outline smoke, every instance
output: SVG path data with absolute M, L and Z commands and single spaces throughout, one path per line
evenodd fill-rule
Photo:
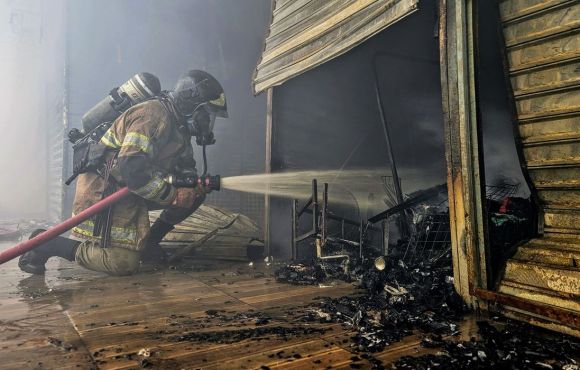
M 35 189 L 46 187 L 42 162 L 45 150 L 45 144 L 42 139 L 41 114 L 35 109 L 30 109 L 31 106 L 39 106 L 42 98 L 36 82 L 39 78 L 39 55 L 33 48 L 6 40 L 6 33 L 2 32 L 2 58 L 0 58 L 0 80 L 11 89 L 0 89 L 0 100 L 2 104 L 0 111 L 0 169 L 3 181 L 0 182 L 0 214 L 4 216 L 13 214 L 17 212 L 32 213 L 41 211 L 44 205 L 45 199 L 44 195 Z M 26 99 L 21 98 L 26 95 Z
M 110 91 L 136 73 L 146 71 L 159 76 L 163 89 L 171 89 L 180 74 L 190 69 L 203 69 L 213 74 L 224 85 L 231 119 L 217 121 L 215 129 L 217 144 L 208 149 L 211 172 L 226 175 L 237 175 L 248 172 L 262 172 L 264 163 L 265 97 L 253 97 L 250 87 L 251 76 L 261 50 L 270 15 L 270 0 L 243 2 L 232 0 L 176 0 L 164 1 L 142 0 L 50 0 L 0 0 L 0 43 L 2 50 L 0 61 L 0 75 L 4 88 L 0 93 L 2 104 L 0 111 L 0 168 L 3 180 L 0 186 L 0 217 L 32 217 L 57 219 L 70 213 L 60 209 L 64 190 L 69 208 L 74 194 L 74 184 L 66 189 L 61 181 L 69 175 L 69 157 L 62 149 L 71 146 L 65 140 L 67 120 L 70 127 L 79 127 L 82 115 Z M 216 192 L 211 201 L 218 204 L 229 201 Z M 245 208 L 239 196 L 228 208 Z
M 112 89 L 138 72 L 147 71 L 159 77 L 163 89 L 172 89 L 179 75 L 190 69 L 202 69 L 214 75 L 224 87 L 230 119 L 217 119 L 214 130 L 217 142 L 207 149 L 210 173 L 228 176 L 264 172 L 265 145 L 265 96 L 254 97 L 251 90 L 251 79 L 254 67 L 260 55 L 270 16 L 270 0 L 239 1 L 235 0 L 172 0 L 166 1 L 144 0 L 76 0 L 69 2 L 68 15 L 69 22 L 70 108 L 70 120 L 73 125 L 79 125 L 82 114 Z M 208 197 L 209 203 L 245 213 L 258 220 L 263 214 L 255 205 L 256 198 L 217 191 Z M 199 148 L 194 145 L 199 169 L 201 160 Z M 73 195 L 69 191 L 69 204 Z
M 390 166 L 374 90 L 373 59 L 376 66 L 379 86 L 395 159 L 404 192 L 408 193 L 446 182 L 445 146 L 439 57 L 438 20 L 435 1 L 425 1 L 417 12 L 398 22 L 351 51 L 295 78 L 276 88 L 274 96 L 274 112 L 277 134 L 274 138 L 274 168 L 279 171 L 288 171 L 317 168 L 361 168 Z M 479 95 L 484 158 L 486 180 L 491 185 L 508 179 L 512 183 L 524 183 L 514 141 L 509 104 L 503 74 L 496 19 L 496 3 L 481 1 L 482 13 L 479 56 L 481 61 Z
M 73 0 L 0 0 L 0 45 L 2 49 L 0 76 L 5 88 L 1 90 L 0 129 L 0 170 L 4 180 L 0 184 L 0 216 L 44 217 L 54 219 L 68 213 L 59 209 L 63 194 L 62 177 L 68 175 L 69 158 L 62 152 L 67 119 L 71 127 L 79 127 L 81 116 L 112 89 L 138 72 L 147 71 L 159 76 L 163 88 L 170 89 L 180 74 L 191 68 L 203 69 L 215 75 L 225 88 L 231 118 L 217 121 L 215 129 L 217 143 L 208 149 L 210 173 L 232 176 L 263 172 L 265 145 L 265 96 L 252 96 L 251 79 L 253 70 L 261 52 L 271 13 L 269 0 L 240 1 L 236 0 Z M 438 41 L 433 35 L 437 20 L 434 2 L 426 1 L 420 10 L 346 54 L 296 78 L 276 89 L 274 112 L 277 125 L 273 163 L 275 171 L 311 170 L 321 168 L 351 169 L 389 166 L 374 94 L 370 60 L 376 51 L 386 54 L 377 59 L 379 79 L 388 123 L 391 128 L 393 147 L 405 193 L 446 181 L 438 56 Z M 518 182 L 523 181 L 514 146 L 494 22 L 480 22 L 481 91 L 486 176 L 489 184 L 509 179 Z M 213 193 L 208 202 L 246 213 L 259 221 L 262 215 L 261 196 L 231 192 Z M 482 19 L 495 16 L 495 5 L 482 2 Z M 75 191 L 73 185 L 66 190 L 66 203 L 70 206 Z
M 64 46 L 61 42 L 63 34 L 63 1 L 59 0 L 52 1 L 48 7 L 42 0 L 18 1 L 0 1 L 0 46 L 3 54 L 0 60 L 0 77 L 3 87 L 0 91 L 0 170 L 2 178 L 0 185 L 0 217 L 6 218 L 23 217 L 43 218 L 47 216 L 50 200 L 58 198 L 59 188 L 51 195 L 48 190 L 48 183 L 52 181 L 53 171 L 58 171 L 51 159 L 63 154 L 49 145 L 49 138 L 57 137 L 62 126 L 61 118 L 63 85 L 58 83 L 63 74 Z
M 529 196 L 529 190 L 522 173 L 522 169 L 520 165 L 514 139 L 514 132 L 504 72 L 500 52 L 502 46 L 498 37 L 500 31 L 498 22 L 498 8 L 496 3 L 483 1 L 479 3 L 480 23 L 479 40 L 480 54 L 479 73 L 480 77 L 479 84 L 479 98 L 481 117 L 486 183 L 490 185 L 511 184 L 521 184 L 517 196 Z

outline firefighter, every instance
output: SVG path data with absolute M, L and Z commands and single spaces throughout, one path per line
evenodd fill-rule
M 128 186 L 132 194 L 95 218 L 87 220 L 74 228 L 71 239 L 59 237 L 21 256 L 19 262 L 20 269 L 31 274 L 44 274 L 46 261 L 54 255 L 77 263 L 86 268 L 114 275 L 128 275 L 137 271 L 141 260 L 162 260 L 164 255 L 159 245 L 162 238 L 177 224 L 193 213 L 202 203 L 208 190 L 200 186 L 193 188 L 176 188 L 164 180 L 173 171 L 187 171 L 191 174 L 196 172 L 191 141 L 194 136 L 199 145 L 214 144 L 213 125 L 216 116 L 227 117 L 227 108 L 223 89 L 214 77 L 204 71 L 192 70 L 181 76 L 173 91 L 163 93 L 158 97 L 133 106 L 116 119 L 100 140 L 100 144 L 107 148 L 101 171 L 84 173 L 78 177 L 72 214 L 77 214 L 123 186 Z M 148 210 L 164 208 L 159 219 L 150 227 Z M 38 229 L 31 237 L 43 231 Z

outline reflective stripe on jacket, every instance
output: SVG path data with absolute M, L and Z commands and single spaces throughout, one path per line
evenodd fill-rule
M 113 210 L 110 245 L 136 250 L 140 250 L 144 247 L 149 231 L 148 204 L 155 203 L 162 207 L 170 204 L 175 196 L 175 188 L 164 181 L 165 176 L 171 172 L 179 156 L 190 145 L 190 138 L 181 134 L 172 119 L 172 115 L 160 100 L 150 100 L 130 108 L 117 119 L 101 139 L 101 143 L 118 152 L 116 163 L 111 172 L 119 184 L 128 186 L 133 194 L 115 205 Z M 90 172 L 78 176 L 75 199 L 73 205 L 73 213 L 76 214 L 101 200 L 102 193 L 105 188 L 105 182 L 98 174 Z M 73 229 L 73 236 L 95 241 L 99 241 L 99 237 L 93 237 L 94 220 L 88 220 Z

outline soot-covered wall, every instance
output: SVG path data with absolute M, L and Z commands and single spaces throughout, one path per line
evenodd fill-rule
M 390 127 L 392 147 L 402 183 L 403 194 L 446 182 L 446 171 L 441 100 L 437 2 L 425 0 L 420 3 L 419 10 L 349 52 L 274 89 L 273 170 L 280 172 L 308 169 L 340 169 L 389 167 L 384 135 L 374 92 L 373 59 L 376 59 L 377 71 L 387 121 Z M 486 183 L 492 185 L 506 182 L 520 185 L 520 195 L 530 193 L 522 175 L 514 140 L 509 104 L 500 55 L 501 44 L 498 37 L 497 6 L 494 2 L 482 2 L 479 9 L 478 58 L 478 89 L 484 165 Z M 270 215 L 271 225 L 270 239 L 273 252 L 288 258 L 291 237 L 289 200 L 273 198 Z M 352 213 L 362 217 L 386 207 L 376 195 L 376 209 L 359 209 Z M 387 168 L 385 175 L 391 174 Z
M 420 10 L 387 29 L 344 55 L 301 75 L 274 89 L 273 162 L 273 171 L 290 171 L 308 169 L 357 169 L 389 167 L 384 134 L 374 91 L 373 60 L 376 60 L 377 72 L 387 121 L 390 127 L 392 145 L 404 194 L 445 182 L 445 162 L 440 84 L 436 9 L 435 2 L 423 1 Z M 291 234 L 290 221 L 290 201 L 283 199 L 272 199 L 270 240 L 272 253 L 288 257 Z M 380 200 L 383 194 L 378 194 L 375 210 L 359 209 L 352 212 L 361 216 L 386 208 Z M 391 175 L 387 168 L 384 175 Z

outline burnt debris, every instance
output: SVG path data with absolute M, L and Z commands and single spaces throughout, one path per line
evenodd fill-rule
M 323 282 L 328 277 L 320 264 L 306 264 L 298 263 L 296 264 L 290 264 L 279 268 L 275 273 L 277 281 L 299 285 L 316 285 Z
M 473 368 L 556 369 L 579 370 L 580 341 L 564 335 L 549 333 L 528 324 L 498 319 L 478 322 L 479 336 L 468 341 L 458 341 L 459 326 L 467 309 L 453 287 L 453 283 L 450 251 L 440 254 L 435 253 L 436 258 L 407 263 L 402 259 L 408 246 L 401 242 L 385 262 L 385 268 L 380 271 L 374 268 L 372 258 L 361 261 L 351 260 L 348 277 L 361 288 L 361 294 L 336 298 L 320 298 L 320 302 L 310 306 L 302 317 L 305 322 L 341 323 L 354 332 L 349 341 L 351 350 L 371 363 L 372 368 L 380 369 L 385 367 L 373 354 L 381 351 L 388 345 L 416 332 L 422 333 L 422 347 L 438 349 L 437 353 L 417 357 L 405 356 L 391 366 L 395 369 L 456 369 Z M 335 276 L 331 271 L 343 271 L 339 268 L 334 270 L 322 265 L 317 268 L 302 264 L 293 264 L 278 271 L 279 281 L 318 284 L 344 276 L 342 272 Z M 303 275 L 315 270 L 322 273 L 317 279 L 310 279 Z M 292 278 L 288 279 L 290 271 Z
M 516 369 L 564 369 L 568 370 L 579 369 L 578 362 L 578 353 L 580 353 L 580 343 L 569 337 L 559 334 L 548 333 L 526 324 L 508 321 L 495 326 L 486 321 L 479 321 L 478 325 L 480 340 L 460 341 L 461 342 L 440 339 L 435 347 L 442 347 L 438 353 L 416 357 L 406 356 L 397 361 L 393 366 L 398 369 L 455 369 L 478 368 Z
M 466 309 L 453 287 L 450 240 L 449 214 L 447 210 L 445 185 L 440 185 L 412 195 L 403 207 L 398 206 L 396 211 L 380 213 L 380 219 L 405 211 L 411 234 L 389 250 L 389 255 L 382 258 L 381 270 L 375 269 L 374 260 L 381 252 L 365 249 L 364 257 L 352 256 L 345 260 L 320 259 L 305 263 L 295 263 L 284 266 L 275 272 L 277 281 L 303 285 L 315 285 L 336 279 L 354 282 L 366 292 L 362 296 L 325 299 L 303 319 L 337 322 L 350 326 L 355 332 L 353 339 L 357 351 L 376 352 L 418 329 L 434 334 L 454 334 L 457 330 L 457 324 Z M 338 253 L 344 253 L 344 248 L 327 240 L 326 249 Z
M 515 196 L 520 186 L 509 184 L 500 184 L 502 185 L 487 186 L 486 193 L 486 205 L 488 217 L 488 224 L 490 240 L 490 263 L 493 280 L 496 284 L 501 276 L 502 267 L 504 263 L 510 256 L 514 254 L 518 246 L 523 241 L 530 239 L 535 233 L 537 222 L 531 200 Z
M 439 349 L 438 353 L 416 357 L 404 357 L 394 364 L 393 368 L 420 369 L 442 368 L 451 369 L 476 368 L 496 368 L 578 369 L 579 342 L 563 335 L 549 337 L 529 325 L 517 322 L 479 321 L 478 326 L 480 339 L 474 338 L 470 341 L 457 341 L 458 327 L 468 309 L 455 291 L 453 284 L 450 229 L 446 187 L 442 185 L 411 194 L 405 202 L 376 216 L 373 220 L 382 220 L 392 216 L 401 217 L 408 226 L 409 234 L 400 239 L 395 246 L 390 246 L 387 257 L 374 248 L 362 248 L 365 233 L 361 231 L 360 248 L 344 249 L 345 243 L 333 243 L 332 237 L 318 240 L 332 254 L 349 254 L 347 259 L 320 258 L 300 263 L 296 262 L 282 267 L 275 272 L 276 281 L 302 285 L 321 285 L 337 279 L 355 283 L 361 290 L 361 294 L 336 298 L 321 298 L 318 303 L 311 305 L 301 319 L 307 322 L 340 323 L 352 330 L 351 350 L 370 362 L 373 368 L 383 368 L 383 364 L 371 355 L 415 332 L 422 333 L 422 347 Z M 532 236 L 533 212 L 530 200 L 514 197 L 518 187 L 503 185 L 488 188 L 487 211 L 489 220 L 492 251 L 496 254 L 495 267 L 511 253 L 513 246 Z
M 223 310 L 209 310 L 205 312 L 208 320 L 217 319 L 222 324 L 226 323 L 247 324 L 252 323 L 256 325 L 256 326 L 268 324 L 272 319 L 269 315 L 259 311 L 253 311 L 241 312 L 230 314 Z
M 458 323 L 466 311 L 466 307 L 454 290 L 449 252 L 442 258 L 421 262 L 408 266 L 402 259 L 390 258 L 386 259 L 386 268 L 381 271 L 375 270 L 370 259 L 357 268 L 352 267 L 350 276 L 366 293 L 355 297 L 348 296 L 333 299 L 326 298 L 312 308 L 303 319 L 307 321 L 336 322 L 343 323 L 355 331 L 353 338 L 354 346 L 357 351 L 368 352 L 381 351 L 384 347 L 409 335 L 416 329 L 435 334 L 456 334 Z
M 397 214 L 402 210 L 406 211 L 410 227 L 411 234 L 390 248 L 389 255 L 382 257 L 380 269 L 375 268 L 375 258 L 380 256 L 380 252 L 371 248 L 365 249 L 362 257 L 351 254 L 350 258 L 341 260 L 321 259 L 286 265 L 275 272 L 276 281 L 304 285 L 316 285 L 339 279 L 357 284 L 362 290 L 363 294 L 332 299 L 326 298 L 312 308 L 303 319 L 307 321 L 338 322 L 348 326 L 354 330 L 353 345 L 358 352 L 377 352 L 417 330 L 438 334 L 456 334 L 458 323 L 467 309 L 453 288 L 449 219 L 445 196 L 445 186 L 441 185 L 413 195 L 407 203 L 408 207 L 381 214 L 381 218 Z M 327 240 L 326 249 L 332 253 L 345 253 L 343 247 Z
M 199 332 L 191 332 L 175 337 L 174 341 L 183 342 L 181 341 L 206 342 L 225 344 L 235 343 L 244 340 L 254 340 L 258 341 L 268 339 L 273 336 L 287 341 L 296 336 L 303 335 L 322 334 L 327 330 L 323 329 L 305 326 L 304 327 L 298 326 L 287 327 L 285 326 L 259 326 L 259 327 L 234 330 Z
M 52 337 L 48 337 L 47 340 L 48 343 L 58 348 L 60 348 L 68 352 L 77 350 L 77 348 L 74 344 L 66 342 L 58 338 Z

